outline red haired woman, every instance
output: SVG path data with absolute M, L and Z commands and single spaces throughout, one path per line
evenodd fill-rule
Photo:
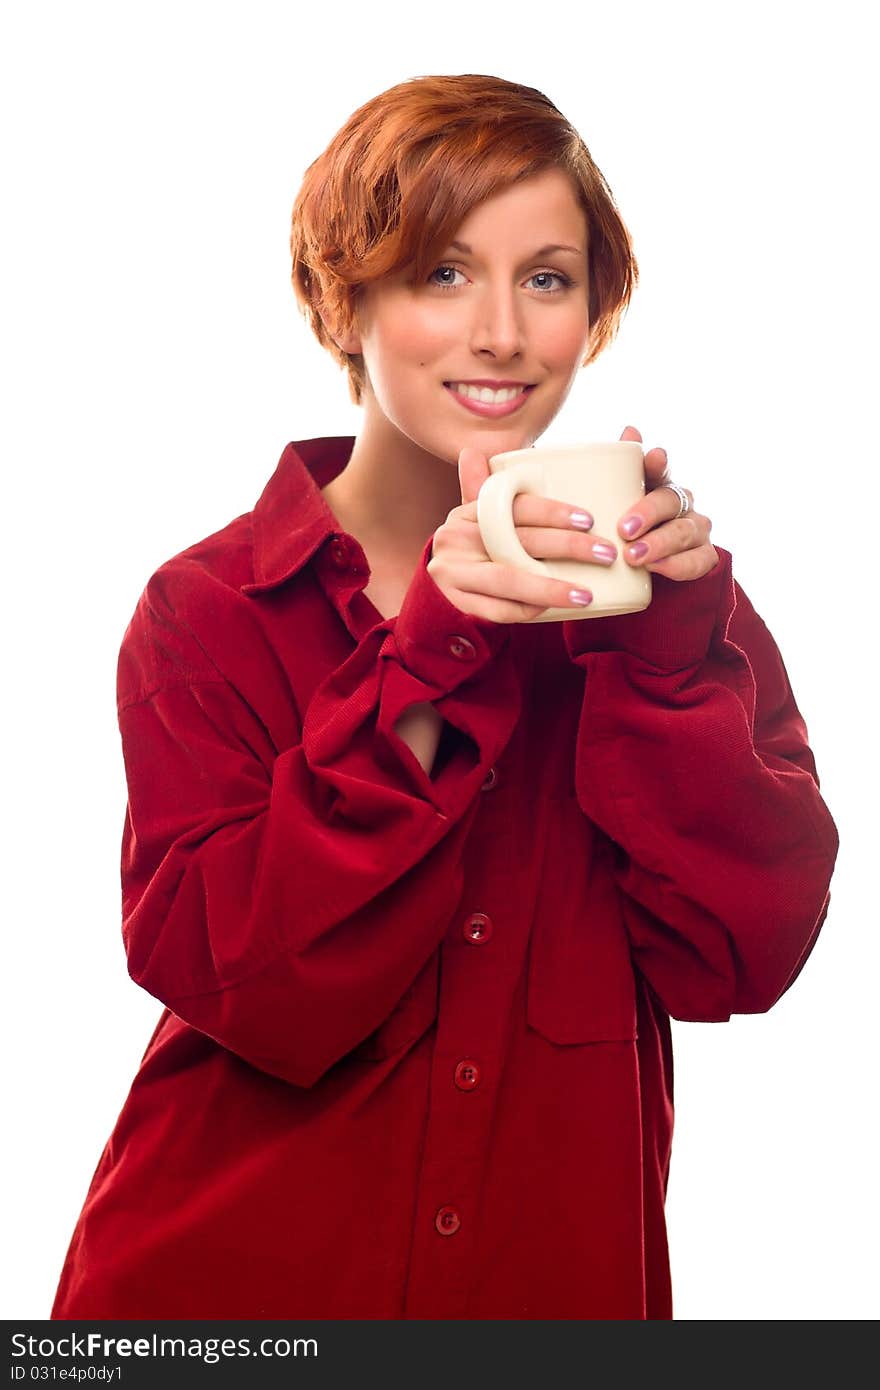
M 542 93 L 495 77 L 457 76 L 407 81 L 361 107 L 307 172 L 292 218 L 293 285 L 319 339 L 345 367 L 364 420 L 358 436 L 290 443 L 253 511 L 164 564 L 149 581 L 121 644 L 117 698 L 129 792 L 122 861 L 124 936 L 131 976 L 166 1006 L 84 1201 L 53 1305 L 54 1318 L 666 1319 L 673 1316 L 663 1209 L 673 1120 L 670 1018 L 713 1021 L 770 1008 L 799 972 L 824 917 L 837 841 L 781 658 L 687 490 L 669 483 L 663 449 L 646 453 L 646 495 L 607 537 L 558 501 L 520 496 L 513 516 L 529 553 L 605 565 L 618 551 L 653 574 L 654 599 L 644 613 L 559 623 L 532 621 L 548 606 L 589 604 L 589 593 L 491 561 L 480 540 L 475 499 L 492 453 L 532 445 L 558 413 L 578 373 L 613 337 L 637 276 L 629 237 L 606 184 L 577 133 Z

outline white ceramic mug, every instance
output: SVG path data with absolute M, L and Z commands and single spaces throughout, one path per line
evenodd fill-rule
M 548 608 L 532 621 L 538 622 L 571 620 L 640 611 L 649 605 L 652 593 L 650 572 L 626 563 L 617 529 L 618 520 L 645 494 L 643 446 L 634 440 L 539 447 L 502 453 L 489 459 L 490 474 L 477 496 L 477 517 L 483 543 L 491 559 L 528 572 L 562 580 L 573 587 L 588 588 L 593 594 L 593 602 L 584 608 Z M 517 536 L 513 518 L 514 497 L 523 493 L 559 500 L 594 516 L 593 534 L 610 540 L 618 547 L 618 556 L 611 566 L 565 559 L 537 559 L 524 550 Z

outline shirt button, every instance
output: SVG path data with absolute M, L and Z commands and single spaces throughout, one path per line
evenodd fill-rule
M 481 787 L 481 792 L 491 791 L 496 786 L 498 778 L 496 768 L 491 767 Z
M 473 944 L 483 944 L 489 940 L 493 931 L 493 923 L 487 915 L 480 913 L 473 913 L 463 923 L 462 931 L 466 940 Z
M 445 1206 L 439 1209 L 435 1217 L 435 1227 L 441 1235 L 452 1235 L 459 1229 L 461 1222 L 458 1210 L 451 1206 Z
M 456 1066 L 454 1074 L 455 1085 L 462 1090 L 472 1090 L 479 1084 L 480 1076 L 480 1066 L 472 1060 L 463 1060 Z
M 347 544 L 343 539 L 336 537 L 331 543 L 329 549 L 331 560 L 337 567 L 342 568 L 346 567 L 349 563 L 349 548 Z
M 448 650 L 455 657 L 460 660 L 472 660 L 476 654 L 474 645 L 467 639 L 458 635 L 453 635 L 448 640 Z

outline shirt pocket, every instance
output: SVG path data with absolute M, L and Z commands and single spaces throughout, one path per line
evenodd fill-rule
M 351 1055 L 358 1060 L 381 1061 L 407 1050 L 415 1044 L 436 1020 L 438 1009 L 440 952 L 438 948 L 429 959 L 391 1013 L 376 1030 L 355 1047 Z
M 606 1041 L 631 1041 L 637 1037 L 635 975 L 619 898 L 611 870 L 609 846 L 582 811 L 574 794 L 551 800 L 535 911 L 530 938 L 527 971 L 526 1018 L 528 1026 L 555 1044 L 582 1044 Z

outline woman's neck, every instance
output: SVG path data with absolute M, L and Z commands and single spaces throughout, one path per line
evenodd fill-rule
M 359 540 L 367 552 L 394 566 L 416 565 L 429 538 L 461 500 L 457 468 L 451 463 L 427 453 L 402 434 L 366 398 L 364 420 L 345 470 L 323 489 L 324 498 L 343 528 Z

